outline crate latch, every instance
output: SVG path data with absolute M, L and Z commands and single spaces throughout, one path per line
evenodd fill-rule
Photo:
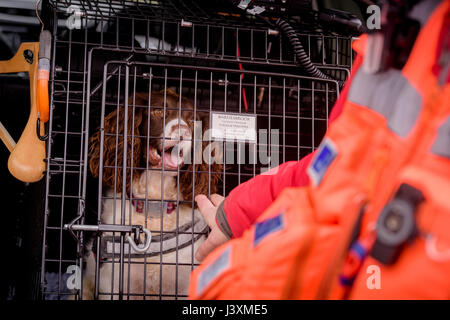
M 69 224 L 64 224 L 64 230 L 70 231 L 72 235 L 77 241 L 79 240 L 77 236 L 74 232 L 78 231 L 101 232 L 101 233 L 108 232 L 115 232 L 132 234 L 133 236 L 128 235 L 127 238 L 129 244 L 136 252 L 141 253 L 145 253 L 149 248 L 151 243 L 152 235 L 150 231 L 142 226 L 138 225 L 126 225 L 104 224 L 94 225 L 74 224 L 75 220 Z M 143 245 L 140 240 L 140 236 L 143 232 L 145 235 L 145 242 Z

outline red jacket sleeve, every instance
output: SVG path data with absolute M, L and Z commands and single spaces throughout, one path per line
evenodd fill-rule
M 234 188 L 227 197 L 223 205 L 223 209 L 226 215 L 228 224 L 234 237 L 239 237 L 246 228 L 250 227 L 257 218 L 274 200 L 284 188 L 291 186 L 303 186 L 308 184 L 308 176 L 304 173 L 313 154 L 313 152 L 299 161 L 293 161 L 287 162 L 275 168 L 277 174 L 269 175 L 259 175 Z
M 285 163 L 276 168 L 276 173 L 269 175 L 259 175 L 241 184 L 232 190 L 220 207 L 216 217 L 218 224 L 222 231 L 230 236 L 237 237 L 241 236 L 244 230 L 251 226 L 259 216 L 277 197 L 284 188 L 294 186 L 306 186 L 310 182 L 306 170 L 314 153 L 313 152 L 299 161 L 293 161 Z M 353 71 L 342 92 L 335 104 L 329 117 L 329 123 L 333 122 L 341 113 L 345 101 L 346 101 L 350 84 L 356 69 L 362 64 L 362 58 L 359 54 L 354 62 Z

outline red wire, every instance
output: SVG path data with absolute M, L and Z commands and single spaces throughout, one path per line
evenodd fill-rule
M 248 105 L 246 97 L 246 92 L 244 87 L 242 87 L 242 95 L 244 103 L 244 108 L 247 113 L 248 110 Z M 237 44 L 238 56 L 239 59 L 240 57 L 240 51 L 239 44 Z M 239 67 L 240 71 L 243 71 L 242 63 L 239 63 Z M 244 78 L 244 74 L 242 72 L 241 77 L 242 82 Z

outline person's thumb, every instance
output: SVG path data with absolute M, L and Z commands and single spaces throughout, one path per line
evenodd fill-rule
M 207 239 L 203 242 L 197 250 L 195 254 L 195 258 L 200 262 L 204 260 L 207 255 L 217 247 L 222 244 L 226 242 L 227 240 L 226 236 L 222 233 L 218 227 L 216 226 L 217 227 L 213 228 Z

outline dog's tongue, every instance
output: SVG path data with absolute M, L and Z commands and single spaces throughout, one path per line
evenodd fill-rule
M 165 151 L 164 154 L 164 167 L 168 169 L 175 169 L 177 168 L 180 163 L 181 165 L 182 159 L 180 158 L 178 158 L 176 152 Z

